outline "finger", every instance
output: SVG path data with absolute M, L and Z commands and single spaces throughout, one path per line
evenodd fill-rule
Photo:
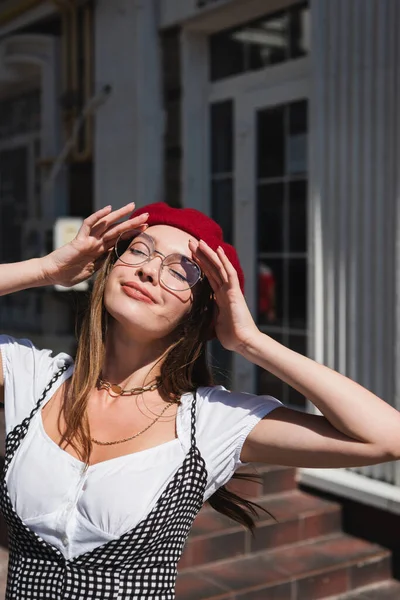
M 208 246 L 204 240 L 201 240 L 198 249 L 201 254 L 200 255 L 208 266 L 208 268 L 212 270 L 213 274 L 221 279 L 223 283 L 228 283 L 229 279 L 224 266 L 222 262 L 217 253 Z
M 203 261 L 199 261 L 199 265 L 202 271 L 212 287 L 215 292 L 221 290 L 225 284 L 219 273 Z
M 237 272 L 221 246 L 220 245 L 217 249 L 217 253 L 223 265 L 228 276 L 228 277 L 232 283 L 234 282 L 238 284 L 239 286 L 239 280 Z
M 112 212 L 102 219 L 97 222 L 92 228 L 91 235 L 96 236 L 102 235 L 109 227 L 132 213 L 132 211 L 134 208 L 135 204 L 132 202 L 123 207 Z
M 141 215 L 135 219 L 131 219 L 127 221 L 113 225 L 105 232 L 102 238 L 104 242 L 114 241 L 115 242 L 120 235 L 126 232 L 138 230 L 144 231 L 149 225 L 145 222 L 148 217 L 148 213 Z
M 102 218 L 109 214 L 110 213 L 112 209 L 111 205 L 109 205 L 92 214 L 85 219 L 84 220 L 82 225 L 78 233 L 79 234 L 82 229 L 89 230 Z
M 217 270 L 212 268 L 209 263 L 206 262 L 206 260 L 199 257 L 197 260 L 197 262 L 205 276 L 209 282 L 215 294 L 222 289 L 224 282 Z
M 198 263 L 200 267 L 206 276 L 214 292 L 219 291 L 224 284 L 228 282 L 228 279 L 221 270 L 221 262 L 215 265 L 215 261 L 218 261 L 218 257 L 207 244 L 203 240 L 204 247 L 201 247 L 200 242 L 190 240 L 189 247 L 192 252 L 194 260 Z M 209 258 L 207 250 L 209 250 L 211 254 L 211 259 Z
M 109 223 L 110 224 L 115 222 L 131 214 L 135 207 L 135 204 L 136 203 L 132 202 L 112 212 L 108 215 L 106 219 Z

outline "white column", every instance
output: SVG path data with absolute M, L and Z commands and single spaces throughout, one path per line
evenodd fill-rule
M 95 90 L 109 84 L 112 90 L 108 99 L 97 111 L 95 121 L 95 209 L 109 204 L 118 207 L 134 200 L 138 206 L 162 199 L 162 179 L 163 119 L 160 58 L 156 4 L 155 0 L 119 0 L 115 2 L 100 0 L 96 3 L 95 16 Z
M 49 157 L 56 158 L 60 153 L 64 143 L 63 134 L 63 120 L 60 103 L 60 96 L 62 88 L 61 81 L 61 57 L 59 41 L 55 38 L 46 40 L 52 57 L 42 68 L 42 88 L 41 121 L 42 125 L 41 146 L 41 156 L 45 158 Z M 44 191 L 42 195 L 42 214 L 50 223 L 59 216 L 63 216 L 69 214 L 68 181 L 68 165 L 64 163 L 61 168 L 48 195 Z M 42 189 L 48 173 L 43 169 L 42 174 Z
M 396 304 L 396 220 L 399 185 L 398 171 L 400 130 L 398 106 L 400 98 L 399 46 L 396 41 L 400 19 L 400 3 L 396 0 L 312 0 L 311 6 L 313 38 L 312 42 L 313 88 L 310 110 L 312 146 L 310 168 L 311 232 L 314 242 L 312 283 L 315 305 L 310 312 L 316 359 L 348 375 L 400 408 L 398 365 L 395 350 L 396 326 L 399 322 L 399 308 Z M 361 470 L 365 475 L 394 482 L 394 464 Z
M 210 155 L 209 140 L 209 86 L 208 63 L 208 34 L 187 29 L 183 29 L 181 37 L 182 63 L 182 86 L 183 90 L 182 103 L 182 146 L 183 150 L 182 171 L 182 202 L 184 206 L 196 209 L 210 215 L 210 178 L 209 159 Z

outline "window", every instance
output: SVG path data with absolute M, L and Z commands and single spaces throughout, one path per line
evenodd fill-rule
M 19 134 L 25 134 L 29 132 L 37 132 L 40 128 L 40 92 L 36 90 L 17 97 L 14 97 L 0 101 L 0 139 L 4 140 Z
M 256 116 L 257 179 L 256 183 L 257 197 L 257 251 L 258 323 L 261 329 L 279 342 L 305 355 L 307 350 L 307 127 L 307 102 L 302 100 L 260 110 Z M 304 399 L 300 394 L 267 372 L 258 369 L 258 393 L 272 394 L 288 403 L 303 407 Z
M 229 77 L 256 70 L 263 69 L 269 66 L 302 57 L 308 54 L 310 49 L 310 10 L 307 3 L 302 3 L 285 10 L 251 22 L 236 28 L 216 33 L 210 37 L 209 48 L 210 80 L 217 81 Z

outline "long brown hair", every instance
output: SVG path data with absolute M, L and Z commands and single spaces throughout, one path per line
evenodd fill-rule
M 92 389 L 96 387 L 105 355 L 108 315 L 104 303 L 104 293 L 107 279 L 115 261 L 115 256 L 113 251 L 98 272 L 90 298 L 89 304 L 84 313 L 80 328 L 74 371 L 70 385 L 63 401 L 62 414 L 65 424 L 65 428 L 60 444 L 71 445 L 81 459 L 88 465 L 92 449 L 92 445 L 86 411 L 88 398 Z M 174 399 L 178 401 L 183 394 L 190 392 L 196 393 L 197 387 L 214 385 L 213 377 L 207 358 L 207 342 L 212 325 L 213 311 L 212 289 L 206 279 L 195 285 L 192 309 L 174 332 L 176 341 L 171 346 L 160 365 L 159 390 L 162 397 L 167 400 Z M 247 527 L 253 532 L 255 526 L 254 517 L 258 514 L 256 509 L 266 510 L 255 503 L 243 498 L 222 486 L 207 500 L 214 509 Z M 241 473 L 232 476 L 237 479 L 248 479 L 253 481 L 258 476 Z

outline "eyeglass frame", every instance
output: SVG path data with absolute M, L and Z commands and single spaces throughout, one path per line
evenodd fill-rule
M 193 288 L 198 283 L 204 279 L 204 275 L 198 264 L 193 260 L 179 252 L 166 255 L 155 249 L 154 238 L 145 232 L 138 229 L 132 230 L 132 236 L 131 241 L 136 237 L 142 235 L 149 239 L 152 246 L 152 250 L 149 255 L 148 258 L 141 263 L 134 265 L 126 262 L 122 260 L 117 251 L 117 246 L 123 236 L 129 234 L 129 230 L 120 234 L 114 246 L 114 251 L 118 261 L 119 260 L 125 265 L 131 267 L 138 267 L 148 263 L 153 259 L 155 254 L 162 257 L 158 271 L 158 280 L 159 284 L 174 292 L 182 292 Z M 195 266 L 199 273 L 199 279 L 192 285 L 183 289 L 172 289 L 161 280 L 161 274 L 164 267 L 164 261 L 173 256 L 179 256 L 184 258 Z M 124 253 L 130 248 L 130 241 L 127 247 Z M 138 234 L 135 236 L 135 231 Z

